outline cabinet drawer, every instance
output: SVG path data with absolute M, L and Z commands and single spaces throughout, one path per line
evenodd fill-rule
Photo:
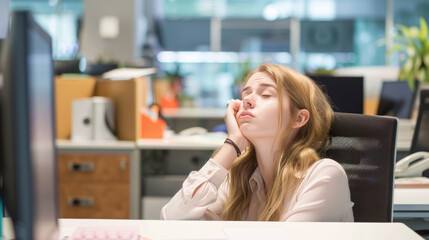
M 59 194 L 60 216 L 62 218 L 100 218 L 121 219 L 125 219 L 129 218 L 129 204 L 130 200 L 129 198 L 130 194 L 129 185 L 125 184 L 63 184 L 59 183 Z
M 126 154 L 58 154 L 58 176 L 60 182 L 80 182 L 84 183 L 91 182 L 115 182 L 128 183 L 130 180 L 130 173 L 129 169 L 130 165 L 130 156 Z

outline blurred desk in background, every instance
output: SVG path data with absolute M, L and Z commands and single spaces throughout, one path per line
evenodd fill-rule
M 397 161 L 408 155 L 410 150 L 415 127 L 416 121 L 415 119 L 399 119 L 398 125 L 397 140 Z
M 364 99 L 364 114 L 369 115 L 376 115 L 378 107 L 379 99 L 372 98 L 370 99 L 366 98 L 368 99 Z
M 212 131 L 215 127 L 219 125 L 224 124 L 224 118 L 226 111 L 226 105 L 225 108 L 189 108 L 167 109 L 163 109 L 162 112 L 163 116 L 165 117 L 170 128 L 176 132 L 176 133 L 188 128 L 197 126 L 202 127 L 208 130 L 208 131 Z
M 397 186 L 394 190 L 394 215 L 393 213 L 394 218 L 429 218 L 429 188 L 397 188 Z

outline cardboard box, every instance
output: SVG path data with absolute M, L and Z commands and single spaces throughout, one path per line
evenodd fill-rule
M 55 77 L 55 100 L 56 134 L 56 139 L 70 139 L 71 134 L 72 106 L 72 101 L 75 99 L 92 97 L 93 95 L 96 83 L 96 78 L 94 77 L 74 75 L 68 76 L 59 76 Z
M 116 128 L 118 140 L 137 141 L 140 136 L 140 109 L 147 106 L 146 99 L 148 88 L 148 79 L 145 77 L 140 77 L 127 80 L 110 80 L 104 79 L 99 81 L 96 86 L 95 92 L 95 96 L 101 96 L 109 98 L 113 100 L 115 107 L 115 115 Z

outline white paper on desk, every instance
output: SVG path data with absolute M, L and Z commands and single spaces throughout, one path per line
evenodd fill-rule
M 272 240 L 286 240 L 286 237 L 285 237 L 283 232 L 277 229 L 224 229 L 225 234 L 227 235 L 229 240 L 263 240 L 267 239 Z
M 102 76 L 104 79 L 119 80 L 126 80 L 145 76 L 156 73 L 156 69 L 154 68 L 117 68 L 119 69 L 114 69 L 103 74 Z

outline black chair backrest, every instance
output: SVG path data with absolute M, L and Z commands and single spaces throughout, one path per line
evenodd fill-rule
M 332 124 L 330 132 L 332 142 L 330 147 L 326 153 L 326 157 L 333 159 L 340 163 L 346 171 L 348 177 L 351 194 L 351 199 L 355 204 L 353 208 L 354 218 L 356 222 L 392 222 L 393 194 L 394 168 L 396 153 L 396 145 L 397 119 L 393 117 L 343 113 L 335 113 L 335 118 Z
M 416 80 L 414 84 L 414 90 L 410 89 L 408 82 L 404 81 L 384 81 L 383 83 L 377 111 L 377 115 L 387 115 L 394 116 L 400 118 L 410 118 L 415 101 L 417 90 L 418 92 L 420 81 Z
M 410 153 L 414 153 L 420 151 L 429 151 L 429 89 L 421 89 L 420 94 L 420 103 L 418 115 L 410 150 Z

